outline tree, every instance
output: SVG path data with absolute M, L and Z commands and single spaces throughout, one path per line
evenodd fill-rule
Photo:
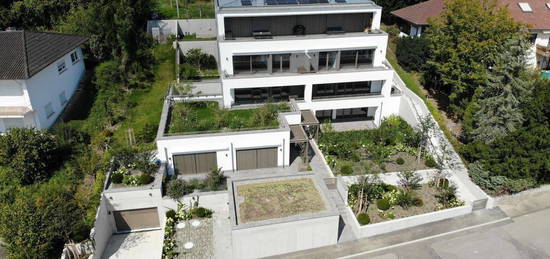
M 423 71 L 426 65 L 427 60 L 429 55 L 428 43 L 424 36 L 420 37 L 402 37 L 397 39 L 396 46 L 396 56 L 399 63 L 403 67 L 408 70 L 415 71 Z
M 5 166 L 11 168 L 13 172 L 13 176 L 20 183 L 25 185 L 47 180 L 53 171 L 60 165 L 62 149 L 57 138 L 53 135 L 43 130 L 23 129 L 10 129 L 5 136 L 0 136 L 0 166 Z
M 74 200 L 72 191 L 60 184 L 52 184 L 49 183 L 41 185 L 35 185 L 19 188 L 16 197 L 12 203 L 0 203 L 0 235 L 5 243 L 4 245 L 9 256 L 15 258 L 47 258 L 58 257 L 65 242 L 74 237 L 77 232 L 83 228 L 83 220 L 82 216 L 83 212 L 78 207 Z
M 533 84 L 533 80 L 527 70 L 527 54 L 530 44 L 524 36 L 520 38 L 511 39 L 506 42 L 508 48 L 503 52 L 498 54 L 496 58 L 495 65 L 489 70 L 488 82 L 487 86 L 480 90 L 482 93 L 478 102 L 479 109 L 474 115 L 474 128 L 471 133 L 473 139 L 478 140 L 487 144 L 491 143 L 496 139 L 504 136 L 516 130 L 521 126 L 524 119 L 522 114 L 521 105 Z
M 422 177 L 413 171 L 404 171 L 400 173 L 399 174 L 399 184 L 404 188 L 406 192 L 410 192 L 421 187 L 420 182 L 422 181 Z
M 511 38 L 517 39 L 523 37 L 522 26 L 511 18 L 505 6 L 497 6 L 496 0 L 454 0 L 445 2 L 445 9 L 439 18 L 430 21 L 430 26 L 425 34 L 428 41 L 430 56 L 424 79 L 427 86 L 435 90 L 444 91 L 449 98 L 449 109 L 455 116 L 462 117 L 468 105 L 480 95 L 477 90 L 486 86 L 488 81 L 488 69 L 495 66 L 495 59 L 498 54 L 506 51 L 509 46 L 502 43 Z

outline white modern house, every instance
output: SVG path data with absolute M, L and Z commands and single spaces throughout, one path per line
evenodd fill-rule
M 2 31 L 0 37 L 0 133 L 5 132 L 11 128 L 33 128 L 42 129 L 51 127 L 65 107 L 77 88 L 85 70 L 83 55 L 79 46 L 88 39 L 82 36 L 41 32 L 17 31 Z
M 168 98 L 157 137 L 158 156 L 161 161 L 167 163 L 169 173 L 178 172 L 205 173 L 215 167 L 228 171 L 272 167 L 289 167 L 290 145 L 309 141 L 304 130 L 327 120 L 337 122 L 359 121 L 376 128 L 384 117 L 400 113 L 401 91 L 394 84 L 394 71 L 385 59 L 388 35 L 380 29 L 381 7 L 368 0 L 315 0 L 237 0 L 218 0 L 216 8 L 217 30 L 221 95 L 217 100 L 224 109 L 244 109 L 270 102 L 290 102 L 292 110 L 279 114 L 279 127 L 261 130 L 255 129 L 232 132 L 197 132 L 193 134 L 167 134 L 172 105 L 177 98 Z

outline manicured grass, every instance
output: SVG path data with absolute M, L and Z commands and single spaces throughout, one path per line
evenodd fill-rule
M 254 109 L 244 109 L 234 110 L 220 109 L 218 102 L 181 102 L 173 104 L 170 122 L 168 132 L 172 134 L 189 132 L 204 133 L 222 131 L 226 130 L 229 131 L 249 129 L 253 129 L 274 128 L 279 126 L 278 117 L 278 112 L 290 110 L 288 104 L 266 104 Z
M 162 19 L 214 19 L 214 7 L 212 1 L 204 0 L 195 0 L 185 1 L 179 0 L 179 18 L 177 14 L 176 3 L 177 0 L 158 0 L 158 6 L 157 10 Z
M 132 128 L 135 134 L 144 131 L 148 135 L 149 139 L 154 139 L 162 110 L 164 98 L 168 92 L 171 82 L 175 80 L 175 52 L 170 45 L 160 45 L 153 51 L 158 63 L 155 67 L 154 71 L 155 77 L 152 87 L 146 90 L 135 90 L 129 97 L 132 103 L 137 105 L 130 110 L 126 120 L 123 121 L 114 134 L 115 140 L 120 143 L 125 143 L 128 129 Z
M 245 200 L 238 205 L 240 223 L 244 223 L 286 217 L 307 213 L 313 213 L 325 210 L 325 205 L 311 178 L 303 178 L 298 179 L 261 183 L 237 185 L 236 195 L 241 197 Z

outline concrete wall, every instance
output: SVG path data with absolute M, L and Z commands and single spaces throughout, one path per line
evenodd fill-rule
M 198 37 L 203 38 L 214 38 L 217 36 L 216 19 L 186 19 L 184 20 L 177 20 L 179 27 L 180 32 L 184 35 L 190 35 L 194 34 Z
M 100 205 L 96 213 L 96 215 L 93 232 L 94 232 L 94 238 L 95 250 L 92 256 L 92 259 L 99 259 L 103 253 L 108 244 L 109 239 L 116 230 L 112 223 L 112 218 L 113 216 L 108 213 L 107 203 L 108 203 L 105 196 L 101 195 Z
M 289 222 L 242 229 L 235 229 L 232 231 L 233 253 L 233 258 L 257 258 L 292 252 L 307 249 L 337 244 L 338 230 L 339 215 L 324 217 Z
M 189 49 L 197 48 L 202 50 L 203 52 L 211 55 L 215 57 L 216 61 L 219 62 L 219 58 L 217 46 L 217 42 L 215 41 L 178 41 L 178 46 L 182 55 L 185 55 Z
M 200 38 L 211 38 L 216 37 L 216 23 L 215 19 L 172 19 L 168 20 L 149 20 L 147 23 L 147 32 L 152 35 L 152 28 L 158 27 L 160 31 L 160 36 L 162 40 L 171 35 L 189 35 L 194 34 Z
M 31 104 L 36 116 L 37 128 L 48 128 L 52 125 L 68 103 L 61 104 L 59 96 L 63 91 L 68 101 L 72 96 L 77 88 L 85 70 L 83 53 L 79 47 L 74 50 L 78 53 L 79 60 L 73 64 L 69 55 L 74 51 L 69 52 L 63 57 L 54 62 L 26 81 L 26 85 Z M 48 117 L 45 110 L 45 106 L 51 102 L 54 113 L 52 116 Z M 59 75 L 57 64 L 62 61 L 65 61 L 66 70 Z
M 277 162 L 280 167 L 289 165 L 290 154 L 290 131 L 287 127 L 282 129 L 264 130 L 223 133 L 205 134 L 199 134 L 184 136 L 165 137 L 157 140 L 157 146 L 159 153 L 158 158 L 163 162 L 168 163 L 168 170 L 169 174 L 173 174 L 174 170 L 172 158 L 173 155 L 190 153 L 217 152 L 217 165 L 224 171 L 229 171 L 236 170 L 236 151 L 239 149 L 244 149 L 270 147 L 278 147 L 278 157 Z
M 350 217 L 353 218 L 351 223 L 352 229 L 358 238 L 363 238 L 370 237 L 391 232 L 425 224 L 465 215 L 472 212 L 472 204 L 433 212 L 409 217 L 361 226 L 355 217 Z M 347 208 L 348 212 L 353 215 L 352 211 L 348 206 Z

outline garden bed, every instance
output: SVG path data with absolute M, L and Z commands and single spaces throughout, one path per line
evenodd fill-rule
M 209 132 L 232 131 L 258 129 L 276 128 L 279 127 L 278 113 L 290 110 L 289 105 L 285 103 L 281 104 L 266 104 L 254 109 L 238 109 L 232 110 L 219 108 L 219 102 L 205 101 L 198 102 L 177 102 L 172 105 L 170 120 L 168 126 L 168 133 L 174 134 L 176 133 L 197 132 Z
M 322 132 L 319 139 L 319 147 L 323 153 L 328 164 L 334 173 L 342 175 L 350 175 L 369 174 L 435 168 L 437 164 L 434 159 L 422 146 L 422 138 L 423 134 L 418 129 L 414 129 L 401 118 L 397 116 L 391 116 L 383 121 L 378 129 L 368 130 L 359 130 L 343 132 L 336 132 L 329 129 Z

